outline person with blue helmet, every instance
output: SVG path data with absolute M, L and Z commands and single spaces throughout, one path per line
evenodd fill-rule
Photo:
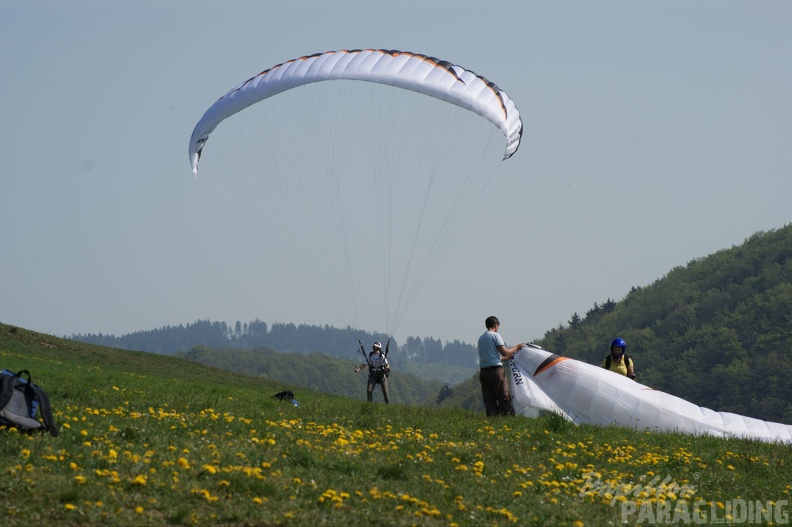
M 626 342 L 621 338 L 614 338 L 610 345 L 610 354 L 602 361 L 601 367 L 628 377 L 634 380 L 636 376 L 634 369 L 634 363 L 631 357 L 625 355 L 626 349 Z

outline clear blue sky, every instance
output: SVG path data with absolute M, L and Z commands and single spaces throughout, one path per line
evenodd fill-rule
M 282 261 L 266 259 L 262 244 L 244 243 L 241 223 L 190 170 L 185 149 L 193 126 L 211 103 L 237 83 L 276 63 L 316 51 L 370 47 L 408 50 L 444 58 L 490 78 L 511 95 L 522 113 L 525 130 L 521 149 L 502 169 L 481 200 L 488 205 L 471 214 L 402 324 L 397 337 L 412 335 L 475 341 L 490 313 L 499 316 L 506 341 L 530 340 L 607 298 L 621 300 L 633 286 L 646 286 L 676 266 L 742 242 L 754 232 L 785 226 L 792 218 L 792 3 L 784 1 L 520 1 L 491 3 L 461 1 L 384 3 L 346 2 L 4 0 L 0 12 L 0 321 L 58 335 L 89 332 L 119 334 L 202 319 L 337 324 L 337 320 L 298 283 L 278 278 L 289 274 Z M 485 241 L 496 251 L 477 250 Z

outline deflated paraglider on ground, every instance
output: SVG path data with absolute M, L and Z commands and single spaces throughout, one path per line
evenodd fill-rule
M 511 361 L 511 387 L 515 411 L 523 416 L 536 417 L 542 412 L 553 412 L 577 424 L 616 425 L 637 429 L 712 435 L 722 437 L 737 437 L 792 444 L 792 426 L 699 407 L 683 399 L 651 388 L 618 374 L 584 362 L 557 355 L 533 345 L 525 345 Z

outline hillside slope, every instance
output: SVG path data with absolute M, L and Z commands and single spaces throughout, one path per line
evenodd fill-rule
M 767 509 L 770 521 L 786 512 L 776 504 L 790 499 L 789 475 L 792 448 L 756 442 L 674 434 L 640 433 L 625 428 L 574 426 L 556 418 L 487 420 L 480 412 L 366 403 L 304 390 L 300 407 L 274 400 L 269 394 L 289 386 L 258 377 L 242 376 L 172 357 L 91 346 L 0 324 L 0 366 L 13 370 L 28 369 L 39 384 L 49 392 L 61 435 L 24 435 L 0 428 L 0 452 L 7 463 L 0 484 L 2 525 L 82 525 L 86 526 L 217 525 L 276 526 L 311 525 L 416 525 L 420 526 L 539 525 L 606 525 L 675 515 L 681 524 L 692 517 L 709 524 L 732 520 L 752 500 L 752 510 Z

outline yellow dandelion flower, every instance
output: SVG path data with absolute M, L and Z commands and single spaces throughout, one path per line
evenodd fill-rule
M 71 503 L 66 503 L 64 506 L 65 509 L 70 511 L 75 510 L 77 509 L 76 505 L 75 505 Z
M 218 470 L 215 466 L 207 464 L 206 464 L 202 467 L 205 472 L 207 472 L 211 474 L 215 474 L 219 471 Z
M 135 512 L 138 514 L 142 514 L 144 512 L 144 508 L 142 506 L 138 506 L 135 508 Z
M 190 465 L 189 461 L 185 458 L 181 457 L 177 459 L 177 465 L 181 468 L 185 470 L 190 469 Z
M 80 475 L 74 477 L 74 480 L 76 483 L 81 485 L 86 483 L 88 481 L 87 480 L 84 476 Z
M 133 479 L 132 483 L 136 485 L 139 485 L 144 486 L 147 484 L 147 480 L 146 476 L 142 475 L 138 475 Z

